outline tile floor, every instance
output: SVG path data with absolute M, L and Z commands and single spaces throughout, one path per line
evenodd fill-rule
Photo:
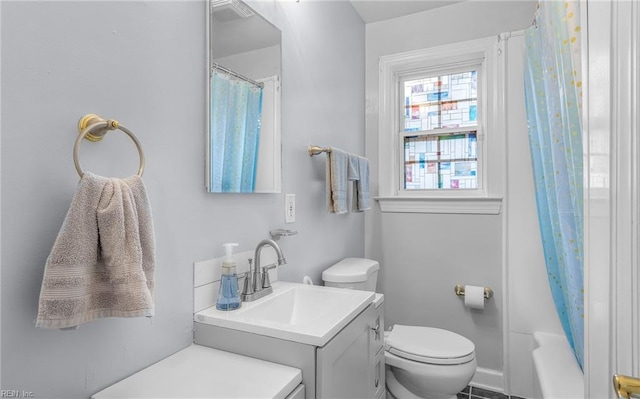
M 457 399 L 526 399 L 520 397 L 508 395 L 484 389 L 475 387 L 468 386 L 463 391 L 457 394 Z

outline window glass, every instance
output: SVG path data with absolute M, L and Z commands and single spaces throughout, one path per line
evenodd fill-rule
M 430 189 L 477 189 L 477 130 L 447 134 L 440 134 L 413 136 L 404 136 L 404 173 L 405 189 L 411 190 Z
M 404 131 L 421 131 L 442 128 L 473 126 L 477 125 L 477 70 L 410 80 L 404 81 Z
M 477 139 L 478 116 L 477 69 L 463 72 L 449 73 L 407 79 L 401 85 L 404 89 L 403 125 L 400 133 L 403 137 L 404 157 L 404 190 L 453 189 L 478 189 L 478 150 Z

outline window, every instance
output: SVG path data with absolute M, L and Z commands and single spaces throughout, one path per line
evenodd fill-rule
M 467 213 L 496 214 L 500 212 L 501 198 L 490 195 L 499 189 L 503 172 L 500 168 L 500 160 L 504 158 L 504 151 L 499 150 L 504 138 L 504 120 L 498 109 L 502 100 L 502 78 L 499 65 L 501 44 L 497 38 L 488 38 L 380 57 L 379 140 L 379 203 L 383 212 Z M 492 162 L 489 162 L 489 151 L 493 144 Z
M 478 67 L 464 72 L 431 75 L 425 73 L 425 77 L 400 80 L 400 89 L 403 94 L 403 102 L 400 112 L 404 113 L 399 135 L 402 137 L 404 174 L 402 190 L 423 190 L 478 189 L 478 147 L 477 143 L 478 129 Z

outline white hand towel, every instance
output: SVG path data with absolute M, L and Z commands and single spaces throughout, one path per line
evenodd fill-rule
M 150 204 L 143 181 L 138 175 L 123 179 L 104 178 L 85 171 L 46 263 L 40 295 L 36 326 L 44 328 L 68 328 L 102 317 L 130 317 L 153 316 L 154 312 L 153 296 L 155 261 L 155 243 Z
M 336 148 L 331 148 L 331 151 L 327 154 L 326 171 L 326 175 L 327 209 L 329 213 L 341 214 L 346 213 L 348 209 L 347 204 L 347 194 L 348 192 L 347 179 L 349 158 L 347 153 Z

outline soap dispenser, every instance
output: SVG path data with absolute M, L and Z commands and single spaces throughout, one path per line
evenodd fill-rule
M 226 256 L 222 264 L 222 273 L 220 283 L 220 288 L 216 304 L 216 308 L 219 310 L 234 310 L 240 308 L 241 304 L 238 288 L 238 281 L 236 271 L 236 265 L 232 255 L 233 247 L 238 246 L 238 243 L 224 243 Z

